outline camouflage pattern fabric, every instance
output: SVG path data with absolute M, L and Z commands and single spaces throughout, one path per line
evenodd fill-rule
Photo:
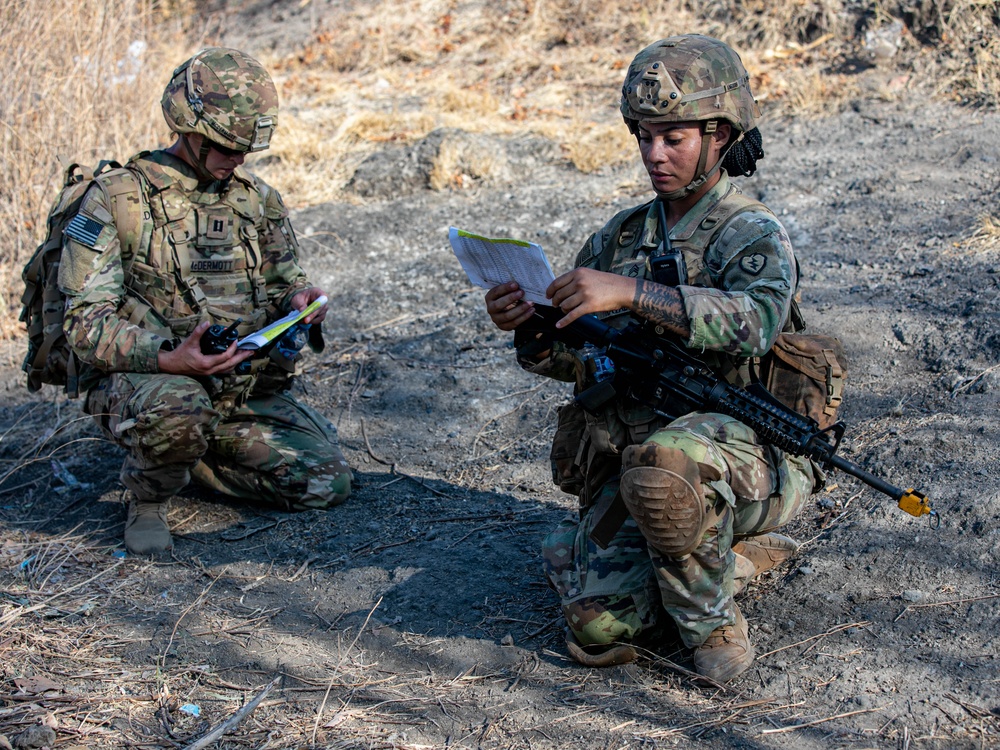
M 161 502 L 179 491 L 192 480 L 230 497 L 267 502 L 283 510 L 323 509 L 341 503 L 349 496 L 352 475 L 338 446 L 336 428 L 322 416 L 285 393 L 250 399 L 243 405 L 213 403 L 207 391 L 195 379 L 182 376 L 116 372 L 89 392 L 84 410 L 93 415 L 109 437 L 129 452 L 119 477 L 141 502 Z
M 760 113 L 749 84 L 749 76 L 738 54 L 726 44 L 716 39 L 700 35 L 681 35 L 658 41 L 639 52 L 628 69 L 621 96 L 620 111 L 626 120 L 654 122 L 674 122 L 725 119 L 741 132 L 752 130 Z
M 70 345 L 83 363 L 91 366 L 90 376 L 81 376 L 81 389 L 87 389 L 106 372 L 156 372 L 156 354 L 166 342 L 183 340 L 203 319 L 227 324 L 241 317 L 240 336 L 250 333 L 270 318 L 289 309 L 291 297 L 309 285 L 298 263 L 298 246 L 279 193 L 240 168 L 229 180 L 202 185 L 191 168 L 165 150 L 137 155 L 129 167 L 101 177 L 85 198 L 80 214 L 94 229 L 89 237 L 67 235 L 59 271 L 59 285 L 66 298 L 64 329 Z M 105 181 L 145 179 L 150 196 L 148 207 L 136 207 L 139 217 L 122 236 L 127 245 L 137 247 L 135 258 L 125 257 L 114 222 Z M 211 393 L 249 391 L 253 384 L 252 376 L 213 378 Z
M 744 358 L 759 356 L 769 349 L 786 321 L 798 281 L 794 253 L 787 233 L 771 211 L 757 201 L 749 201 L 723 172 L 720 179 L 670 231 L 671 244 L 683 254 L 689 283 L 678 287 L 691 323 L 691 335 L 685 345 L 699 353 L 714 357 L 708 364 L 722 366 L 721 356 Z M 650 279 L 646 259 L 659 244 L 660 230 L 655 202 L 621 213 L 604 229 L 591 237 L 578 255 L 574 265 L 595 268 L 633 278 Z M 738 203 L 739 213 L 727 211 L 727 204 Z M 720 213 L 730 218 L 719 222 Z
M 581 471 L 586 479 L 579 517 L 568 519 L 543 541 L 544 572 L 560 599 L 569 625 L 582 644 L 598 644 L 632 638 L 653 626 L 664 613 L 676 623 L 687 646 L 699 646 L 716 627 L 734 622 L 731 608 L 735 557 L 731 550 L 734 535 L 752 535 L 774 529 L 792 519 L 812 492 L 818 476 L 812 464 L 761 445 L 753 431 L 731 418 L 716 414 L 675 414 L 671 420 L 622 397 L 596 415 L 588 414 Z M 678 287 L 692 326 L 687 345 L 727 381 L 744 387 L 749 381 L 748 359 L 765 353 L 786 323 L 797 282 L 794 256 L 785 230 L 767 208 L 742 196 L 724 173 L 719 181 L 669 232 L 687 265 L 689 283 Z M 604 497 L 618 493 L 618 476 L 607 471 L 625 447 L 649 442 L 681 450 L 695 461 L 716 466 L 724 479 L 703 485 L 706 506 L 719 512 L 719 521 L 707 531 L 693 553 L 674 560 L 651 550 L 630 518 L 604 551 L 587 538 L 594 523 L 593 508 Z M 646 258 L 659 243 L 657 213 L 650 204 L 623 211 L 590 238 L 578 256 L 575 264 L 634 278 L 649 278 Z M 575 353 L 561 345 L 553 346 L 549 358 L 537 361 L 519 351 L 519 362 L 532 372 L 563 380 L 573 379 Z M 627 310 L 600 316 L 618 328 L 635 319 Z M 577 382 L 577 391 L 589 384 Z
M 162 111 L 168 125 L 175 133 L 199 133 L 210 141 L 235 150 L 246 152 L 267 149 L 276 124 L 279 110 L 277 91 L 270 76 L 260 63 L 239 50 L 209 47 L 176 68 L 161 100 Z
M 66 298 L 64 329 L 68 342 L 85 367 L 80 388 L 91 390 L 85 408 L 128 453 L 121 479 L 143 501 L 159 501 L 182 489 L 192 478 L 235 497 L 259 497 L 285 508 L 327 507 L 345 499 L 352 479 L 336 443 L 336 432 L 326 420 L 285 393 L 266 398 L 256 392 L 257 374 L 215 376 L 196 379 L 157 373 L 157 354 L 162 346 L 180 343 L 203 320 L 227 325 L 241 317 L 240 336 L 289 310 L 292 296 L 310 286 L 298 262 L 298 246 L 279 194 L 241 168 L 227 181 L 200 185 L 193 170 L 168 152 L 141 153 L 126 168 L 102 176 L 86 196 L 78 217 L 88 233 L 66 234 L 59 274 L 60 289 Z M 139 203 L 120 240 L 109 192 L 118 192 Z M 145 187 L 142 202 L 121 191 L 110 191 L 107 182 L 139 179 Z
M 674 620 L 687 647 L 698 647 L 715 628 L 734 622 L 730 606 L 733 595 L 735 556 L 731 549 L 734 537 L 760 534 L 782 526 L 797 514 L 813 491 L 815 479 L 811 464 L 806 459 L 784 456 L 759 442 L 753 430 L 733 419 L 719 414 L 697 413 L 680 418 L 654 434 L 645 442 L 678 449 L 696 461 L 718 468 L 723 479 L 705 484 L 705 506 L 722 512 L 717 523 L 706 531 L 693 553 L 673 560 L 650 547 L 630 517 L 606 549 L 600 549 L 588 536 L 595 522 L 593 506 L 563 521 L 543 542 L 544 569 L 550 584 L 559 596 L 569 626 L 582 644 L 602 644 L 631 639 L 654 626 L 663 612 Z M 618 493 L 618 477 L 611 478 L 599 491 L 598 496 Z

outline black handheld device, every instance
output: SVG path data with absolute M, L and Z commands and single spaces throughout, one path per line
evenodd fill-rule
M 206 355 L 220 354 L 226 351 L 239 337 L 237 329 L 243 319 L 238 319 L 227 328 L 221 324 L 215 324 L 209 327 L 202 336 L 200 343 L 201 345 L 201 352 Z

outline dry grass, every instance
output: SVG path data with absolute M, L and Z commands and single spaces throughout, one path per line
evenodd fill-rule
M 162 27 L 153 32 L 157 19 L 148 0 L 84 0 L 56 7 L 43 0 L 0 0 L 0 58 L 4 72 L 0 80 L 0 183 L 4 188 L 0 193 L 0 280 L 7 292 L 7 314 L 0 315 L 0 336 L 20 335 L 10 311 L 16 296 L 21 268 L 43 232 L 47 210 L 60 184 L 59 157 L 91 163 L 106 157 L 125 159 L 142 144 L 160 143 L 166 135 L 154 95 L 175 63 L 178 50 L 167 45 Z
M 294 51 L 259 55 L 275 74 L 283 102 L 282 126 L 271 151 L 250 166 L 281 189 L 289 205 L 302 206 L 337 199 L 360 161 L 389 143 L 413 143 L 442 126 L 490 134 L 538 133 L 557 140 L 572 163 L 585 172 L 614 166 L 632 157 L 632 143 L 619 124 L 614 100 L 625 68 L 635 51 L 665 34 L 693 30 L 723 38 L 742 52 L 766 115 L 826 115 L 861 95 L 896 97 L 903 86 L 929 86 L 941 96 L 969 103 L 995 105 L 1000 98 L 1000 20 L 993 0 L 930 0 L 916 8 L 900 3 L 874 3 L 865 18 L 843 0 L 795 0 L 781 5 L 759 0 L 722 0 L 699 9 L 683 0 L 502 0 L 473 7 L 446 0 L 384 0 L 330 11 Z M 195 0 L 81 0 L 55 12 L 43 0 L 0 0 L 0 56 L 5 74 L 0 81 L 0 185 L 0 279 L 8 291 L 0 317 L 0 337 L 21 337 L 16 318 L 20 268 L 42 235 L 45 214 L 59 183 L 58 155 L 91 162 L 108 155 L 123 159 L 138 149 L 167 141 L 157 98 L 173 66 L 202 44 L 189 28 L 226 27 L 224 17 L 208 21 Z M 454 143 L 440 154 L 432 180 L 435 189 L 455 189 L 504 179 L 503 161 Z M 901 52 L 889 60 L 900 74 L 875 91 L 861 92 L 856 77 L 837 72 L 845 59 L 873 55 L 864 34 L 892 28 L 898 18 L 905 26 L 892 40 Z M 146 45 L 138 55 L 128 53 L 132 42 Z
M 978 225 L 962 243 L 956 244 L 958 254 L 981 255 L 993 255 L 1000 250 L 1000 218 L 993 214 L 985 213 L 978 218 Z

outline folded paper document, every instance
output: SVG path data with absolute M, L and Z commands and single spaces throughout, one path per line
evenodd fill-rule
M 525 299 L 540 304 L 551 304 L 544 292 L 555 277 L 549 262 L 540 246 L 526 241 L 511 239 L 491 239 L 451 227 L 449 231 L 449 239 L 454 252 L 470 280 L 476 286 L 488 289 L 507 282 L 516 281 L 525 293 Z

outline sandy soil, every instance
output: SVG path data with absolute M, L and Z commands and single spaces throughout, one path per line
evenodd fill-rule
M 551 485 L 547 457 L 555 410 L 567 397 L 566 387 L 524 374 L 513 361 L 509 336 L 494 330 L 447 245 L 447 226 L 539 241 L 562 271 L 589 234 L 620 208 L 646 200 L 648 187 L 638 167 L 585 176 L 566 164 L 552 144 L 532 139 L 489 142 L 517 166 L 507 183 L 455 192 L 431 192 L 417 152 L 456 134 L 436 134 L 418 148 L 389 150 L 361 168 L 351 200 L 297 212 L 294 217 L 312 277 L 332 293 L 326 352 L 310 357 L 295 392 L 333 418 L 358 479 L 356 496 L 338 510 L 293 515 L 234 505 L 191 490 L 171 505 L 177 544 L 171 558 L 153 561 L 118 556 L 123 519 L 116 474 L 122 453 L 100 439 L 61 396 L 29 397 L 22 388 L 14 349 L 3 372 L 0 454 L 6 471 L 0 491 L 0 732 L 11 738 L 46 720 L 63 747 L 183 747 L 225 719 L 276 677 L 278 682 L 257 709 L 217 747 L 389 747 L 1000 748 L 998 525 L 1000 513 L 998 259 L 965 243 L 982 212 L 995 207 L 1000 179 L 1000 117 L 938 104 L 870 100 L 828 120 L 765 122 L 766 160 L 743 188 L 767 202 L 788 227 L 803 266 L 803 308 L 814 330 L 840 336 L 850 361 L 844 456 L 899 485 L 925 490 L 941 515 L 940 529 L 902 513 L 889 499 L 838 473 L 789 530 L 805 544 L 795 559 L 750 587 L 740 600 L 760 657 L 747 674 L 723 691 L 689 678 L 689 658 L 670 644 L 625 667 L 594 671 L 567 660 L 556 602 L 540 574 L 539 540 L 576 502 Z

